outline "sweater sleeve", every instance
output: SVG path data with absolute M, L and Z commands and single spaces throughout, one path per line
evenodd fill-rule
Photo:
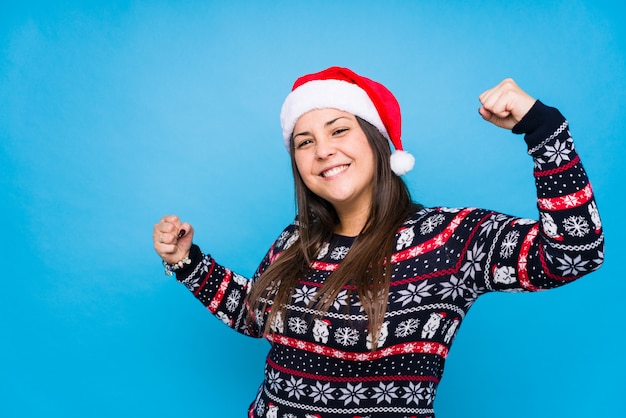
M 253 283 L 267 268 L 276 257 L 279 248 L 294 235 L 295 228 L 293 224 L 284 230 L 278 239 L 274 242 L 251 278 L 247 278 L 221 265 L 209 254 L 204 254 L 198 246 L 193 244 L 190 253 L 191 263 L 182 269 L 176 271 L 176 279 L 181 283 L 215 316 L 231 328 L 245 335 L 257 338 L 262 337 L 259 324 L 248 320 L 249 312 L 249 305 L 247 297 Z
M 568 123 L 558 110 L 537 101 L 528 113 L 513 129 L 513 133 L 524 134 L 524 138 L 535 164 L 534 171 L 539 217 L 537 221 L 515 218 L 493 213 L 486 217 L 474 239 L 483 243 L 476 243 L 475 247 L 489 248 L 484 267 L 485 290 L 520 291 L 535 291 L 557 287 L 577 279 L 599 268 L 603 261 L 604 236 L 601 222 L 591 185 L 577 153 L 568 127 Z

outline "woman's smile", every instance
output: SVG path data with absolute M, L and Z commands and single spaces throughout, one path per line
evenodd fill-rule
M 325 178 L 331 178 L 343 172 L 349 168 L 349 164 L 344 164 L 346 165 L 342 165 L 331 168 L 322 172 L 320 175 Z

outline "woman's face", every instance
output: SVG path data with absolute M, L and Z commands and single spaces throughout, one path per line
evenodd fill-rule
M 310 110 L 299 118 L 294 128 L 292 139 L 294 147 L 294 157 L 297 169 L 305 185 L 315 194 L 331 203 L 339 213 L 356 210 L 360 211 L 369 210 L 372 197 L 375 168 L 375 158 L 367 138 L 354 115 L 332 108 Z

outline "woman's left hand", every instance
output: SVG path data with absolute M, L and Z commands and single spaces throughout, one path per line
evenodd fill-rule
M 478 111 L 484 119 L 499 127 L 511 130 L 526 114 L 534 104 L 536 100 L 525 92 L 511 79 L 507 78 L 496 86 L 482 93 L 479 97 L 482 106 Z

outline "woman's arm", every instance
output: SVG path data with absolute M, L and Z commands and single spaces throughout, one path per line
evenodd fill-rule
M 227 325 L 242 334 L 258 338 L 262 336 L 257 321 L 248 321 L 248 317 L 250 308 L 247 297 L 251 287 L 257 277 L 259 277 L 276 257 L 275 249 L 295 230 L 292 225 L 286 228 L 265 256 L 251 279 L 245 277 L 219 264 L 209 254 L 204 254 L 198 246 L 192 243 L 193 229 L 190 224 L 181 222 L 175 215 L 169 215 L 161 219 L 154 227 L 153 241 L 155 249 L 166 265 L 166 273 L 175 274 L 177 280 L 185 285 L 192 294 L 212 313 Z M 260 317 L 261 322 L 266 313 L 255 313 L 255 318 Z
M 481 95 L 483 106 L 480 111 L 485 120 L 523 135 L 535 164 L 534 174 L 537 190 L 539 221 L 531 221 L 494 214 L 486 218 L 475 236 L 475 248 L 484 248 L 487 252 L 484 262 L 486 290 L 538 290 L 555 287 L 572 281 L 600 267 L 603 261 L 603 251 L 604 237 L 597 207 L 589 180 L 576 151 L 565 119 L 559 111 L 531 98 L 510 79 Z

